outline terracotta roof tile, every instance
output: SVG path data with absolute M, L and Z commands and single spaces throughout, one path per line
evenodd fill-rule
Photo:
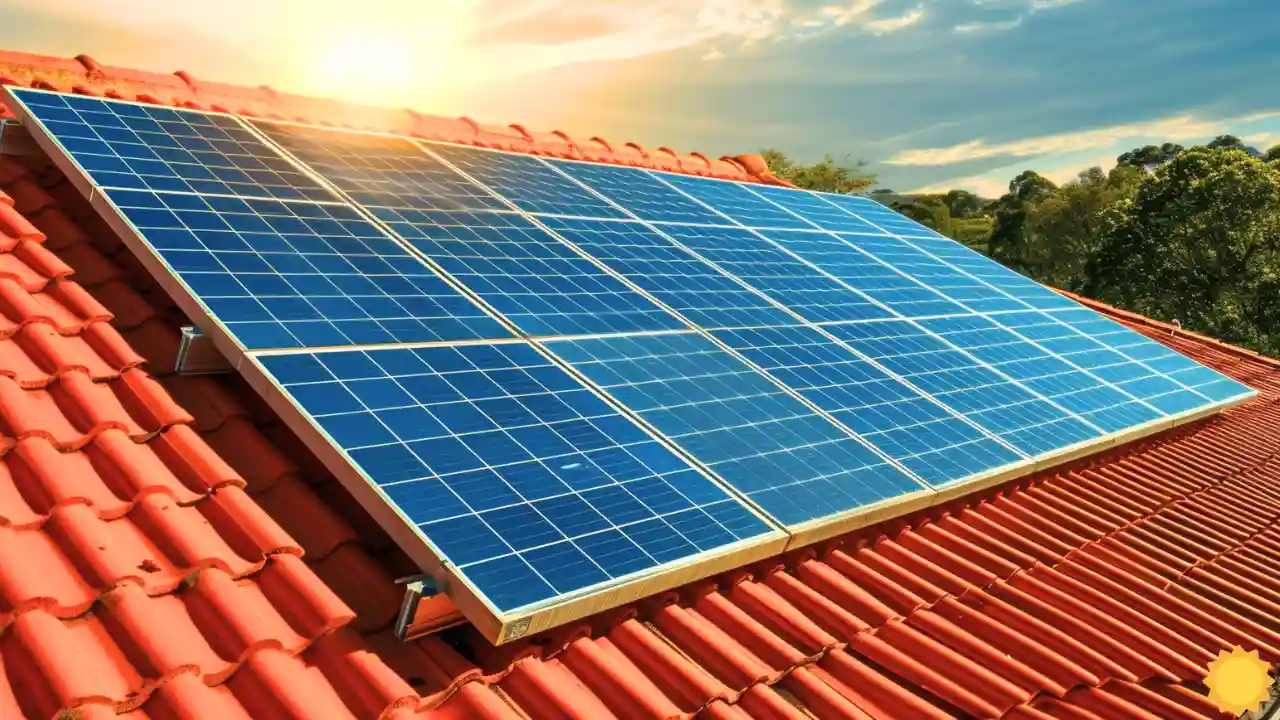
M 1198 685 L 1208 658 L 1233 643 L 1258 648 L 1268 661 L 1280 659 L 1280 586 L 1272 571 L 1279 559 L 1280 363 L 1152 320 L 1097 306 L 1143 333 L 1254 385 L 1263 394 L 1251 403 L 1172 432 L 641 603 L 537 638 L 494 648 L 468 626 L 405 643 L 389 634 L 401 591 L 393 579 L 414 572 L 411 562 L 248 388 L 234 376 L 188 378 L 169 375 L 183 317 L 61 176 L 35 158 L 1 160 L 0 230 L 0 615 L 0 716 L 42 719 L 74 707 L 78 717 L 361 718 L 943 718 L 978 715 L 1024 718 L 1219 718 Z M 0 76 L 14 82 L 267 114 L 327 113 L 334 121 L 550 154 L 727 175 L 762 174 L 763 164 L 749 156 L 718 161 L 590 139 L 390 111 L 376 113 L 277 93 L 100 66 L 86 57 L 68 62 L 0 52 Z

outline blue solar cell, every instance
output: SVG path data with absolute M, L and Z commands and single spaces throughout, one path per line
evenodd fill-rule
M 817 329 L 799 327 L 720 331 L 713 332 L 717 338 L 824 410 L 872 444 L 931 484 L 941 485 L 1021 461 L 1023 457 L 944 406 L 855 354 Z
M 697 200 L 727 216 L 737 223 L 751 228 L 812 228 L 810 224 L 752 192 L 743 184 L 719 180 L 663 173 L 655 176 Z
M 712 341 L 692 332 L 672 334 L 544 342 L 545 346 L 708 467 L 782 523 L 795 524 L 823 518 L 922 489 L 916 481 L 859 442 L 843 428 L 820 415 Z
M 389 227 L 433 260 L 529 335 L 565 335 L 685 329 L 684 323 L 523 216 L 517 214 L 398 210 L 386 218 Z
M 505 203 L 483 188 L 460 175 L 410 139 L 254 120 L 254 126 L 348 195 L 355 203 L 372 208 L 396 208 L 422 210 L 507 209 Z
M 527 155 L 510 154 L 436 143 L 423 143 L 429 150 L 526 212 L 602 218 L 626 218 L 626 213 L 553 168 L 541 159 Z
M 821 196 L 811 192 L 775 186 L 766 186 L 751 187 L 751 191 L 797 215 L 816 226 L 826 230 L 864 234 L 885 234 L 881 229 L 823 200 Z
M 936 399 L 1029 456 L 1035 456 L 1101 436 L 1103 431 L 995 370 L 975 357 L 949 344 L 930 331 L 904 321 L 826 325 L 829 332 Z
M 232 116 L 15 88 L 11 90 L 100 187 L 185 192 L 275 199 L 333 201 L 333 195 L 261 141 Z
M 859 239 L 871 236 L 848 236 L 849 242 L 837 235 L 826 233 L 765 230 L 761 234 L 862 294 L 880 303 L 901 316 L 916 317 L 970 314 L 969 310 L 944 296 L 939 292 L 924 286 L 858 248 Z
M 815 193 L 815 196 L 834 205 L 890 234 L 902 237 L 914 238 L 918 237 L 943 239 L 953 242 L 929 228 L 868 198 L 858 196 L 826 193 Z
M 233 198 L 126 190 L 107 190 L 108 196 L 163 260 L 172 268 L 217 319 L 248 349 L 307 347 L 511 337 L 511 333 L 448 285 L 421 261 L 346 205 Z
M 406 349 L 352 350 L 258 356 L 258 361 L 400 511 L 477 588 L 504 613 L 772 532 L 764 521 L 526 343 Z
M 695 324 L 709 328 L 774 326 L 802 324 L 800 320 L 752 289 L 684 250 L 659 233 L 639 222 L 613 222 L 560 218 L 542 218 L 548 227 Z
M 859 294 L 748 230 L 735 228 L 715 228 L 688 226 L 664 226 L 664 232 L 682 245 L 812 322 L 878 319 L 892 317 L 891 313 Z
M 658 179 L 653 173 L 643 169 L 590 163 L 554 160 L 546 160 L 554 167 L 591 187 L 642 220 L 658 222 L 674 222 L 719 225 L 733 225 L 732 221 L 722 216 Z
M 1156 409 L 1070 362 L 1066 356 L 1055 354 L 1032 340 L 1034 334 L 1024 335 L 1016 332 L 1037 322 L 1052 322 L 1047 316 L 1032 311 L 986 317 L 976 316 L 922 320 L 921 325 L 985 363 L 1099 428 L 1111 432 L 1157 419 L 1163 416 Z

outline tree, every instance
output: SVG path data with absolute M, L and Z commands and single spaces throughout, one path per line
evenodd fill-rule
M 1155 167 L 1168 161 L 1184 150 L 1183 146 L 1172 143 L 1165 143 L 1159 146 L 1149 145 L 1129 151 L 1117 157 L 1117 165 L 1130 166 L 1138 168 Z
M 1228 134 L 1218 136 L 1208 143 L 1206 147 L 1213 149 L 1241 150 L 1255 157 L 1260 157 L 1263 155 L 1257 149 L 1246 145 L 1237 137 L 1233 135 Z
M 1189 149 L 1142 180 L 1134 198 L 1116 203 L 1106 214 L 1099 250 L 1090 263 L 1090 280 L 1084 289 L 1088 294 L 1153 317 L 1180 321 L 1184 326 L 1273 354 L 1280 352 L 1280 311 L 1275 303 L 1280 294 L 1280 174 L 1275 167 L 1245 153 L 1204 147 Z
M 1271 147 L 1265 154 L 1264 159 L 1269 162 L 1280 162 L 1280 143 Z
M 987 255 L 1016 270 L 1028 273 L 1030 266 L 1026 244 L 1025 228 L 1028 206 L 1050 194 L 1057 188 L 1052 182 L 1035 172 L 1029 170 L 1021 173 L 1009 182 L 1009 191 L 993 204 L 993 227 L 987 245 Z
M 868 162 L 860 158 L 854 161 L 852 166 L 838 165 L 830 155 L 826 155 L 823 160 L 812 165 L 800 165 L 777 149 L 766 149 L 760 153 L 771 171 L 780 178 L 788 180 L 798 186 L 810 190 L 846 194 L 856 193 L 865 190 L 875 184 L 875 174 L 863 172 Z
M 947 192 L 941 199 L 948 207 L 951 217 L 957 219 L 972 217 L 981 211 L 987 202 L 970 192 L 958 189 Z
M 1087 284 L 1089 259 L 1097 252 L 1106 210 L 1115 203 L 1133 197 L 1144 174 L 1142 170 L 1129 165 L 1118 165 L 1107 173 L 1096 167 L 1080 172 L 1077 178 L 1042 196 L 1028 205 L 1022 259 L 1025 271 L 1040 281 L 1060 288 L 1077 291 Z
M 923 196 L 910 203 L 896 203 L 893 208 L 904 215 L 932 229 L 941 234 L 949 236 L 953 235 L 952 217 L 949 207 L 942 197 L 936 196 Z

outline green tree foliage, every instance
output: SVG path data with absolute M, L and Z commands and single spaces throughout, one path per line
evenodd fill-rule
M 1143 179 L 1133 199 L 1118 202 L 1105 212 L 1099 248 L 1088 265 L 1089 280 L 1083 288 L 1090 295 L 1157 318 L 1179 321 L 1187 327 L 1273 354 L 1280 353 L 1280 170 L 1243 151 L 1204 147 L 1188 150 Z
M 800 187 L 816 191 L 846 194 L 861 192 L 875 184 L 875 175 L 864 172 L 867 162 L 860 158 L 854 161 L 851 166 L 837 164 L 831 155 L 826 155 L 822 161 L 811 165 L 800 165 L 779 150 L 767 149 L 760 152 L 771 171 L 780 178 L 785 179 Z
M 1269 162 L 1280 162 L 1280 143 L 1271 147 L 1264 155 L 1264 159 Z
M 1144 171 L 1129 165 L 1118 165 L 1108 173 L 1096 167 L 1080 172 L 1077 178 L 1049 192 L 1041 193 L 1027 205 L 1020 259 L 1023 271 L 1043 282 L 1059 288 L 1078 291 L 1086 284 L 1089 261 L 1097 251 L 1103 229 L 1105 211 L 1114 204 L 1132 197 L 1144 177 Z
M 1149 145 L 1129 151 L 1117 157 L 1117 164 L 1141 168 L 1157 166 L 1170 160 L 1185 149 L 1181 145 L 1170 143 L 1165 143 L 1159 146 Z
M 1029 210 L 1032 205 L 1057 191 L 1055 184 L 1034 171 L 1026 170 L 1010 181 L 1009 191 L 993 204 L 993 224 L 986 248 L 987 254 L 1013 269 L 1030 274 L 1035 263 L 1035 252 L 1029 248 L 1026 227 Z
M 922 196 L 909 203 L 896 203 L 893 208 L 910 218 L 944 235 L 952 236 L 953 230 L 953 221 L 949 206 L 941 196 Z

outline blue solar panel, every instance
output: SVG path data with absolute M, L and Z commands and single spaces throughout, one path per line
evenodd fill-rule
M 542 160 L 532 156 L 501 153 L 444 144 L 424 143 L 431 151 L 526 212 L 591 217 L 618 218 L 627 217 L 625 213 L 556 170 Z
M 732 228 L 715 228 L 688 226 L 662 226 L 665 233 L 700 256 L 754 287 L 811 322 L 878 319 L 892 317 L 891 313 L 813 267 L 747 230 Z
M 659 233 L 641 223 L 559 218 L 542 218 L 547 226 L 694 323 L 707 328 L 752 327 L 800 324 L 801 320 L 745 285 L 679 247 Z
M 643 169 L 579 162 L 547 160 L 556 168 L 593 188 L 645 221 L 732 225 L 731 221 L 658 179 L 653 173 Z
M 188 286 L 218 320 L 248 349 L 307 347 L 511 337 L 511 333 L 443 281 L 420 260 L 345 205 L 301 203 L 111 189 L 107 194 L 155 251 Z
M 307 352 L 255 355 L 298 405 L 462 575 L 503 612 L 598 587 L 771 532 L 733 492 L 749 498 L 782 526 L 816 525 L 872 504 L 1036 462 L 1047 455 L 1244 398 L 1251 390 L 867 198 L 528 156 L 365 133 L 254 121 L 269 142 L 231 116 L 16 89 L 21 109 L 35 116 L 222 326 L 248 349 L 311 348 Z M 363 352 L 343 345 L 418 344 Z M 528 337 L 513 343 L 508 326 Z
M 829 332 L 899 376 L 1029 456 L 1035 456 L 1102 436 L 1103 431 L 1063 408 L 1050 402 L 970 355 L 945 342 L 936 335 L 916 325 L 903 321 L 826 325 Z
M 774 204 L 766 201 L 743 184 L 683 175 L 655 174 L 656 177 L 730 218 L 735 222 L 752 228 L 811 228 L 808 223 Z
M 685 329 L 684 323 L 523 216 L 515 214 L 401 210 L 393 211 L 395 219 L 387 218 L 388 226 L 530 335 L 567 335 Z
M 335 200 L 332 194 L 280 156 L 230 116 L 56 94 L 15 88 L 10 91 L 22 101 L 99 187 L 230 195 L 257 198 Z
M 969 314 L 970 311 L 936 291 L 922 285 L 833 234 L 808 232 L 764 230 L 761 234 L 868 297 L 880 303 L 901 316 L 920 317 Z
M 814 328 L 796 327 L 717 331 L 713 333 L 721 341 L 806 398 L 931 484 L 940 485 L 1015 463 L 1025 458 L 940 403 L 931 399 Z
M 264 121 L 254 121 L 255 127 L 348 195 L 355 203 L 372 208 L 396 208 L 421 210 L 506 209 L 506 204 L 485 189 L 466 179 L 408 139 L 363 133 L 323 129 Z
M 353 350 L 259 356 L 259 362 L 407 520 L 500 611 L 508 612 L 771 533 L 762 519 L 526 343 L 406 349 Z
M 841 427 L 822 416 L 710 340 L 694 333 L 672 334 L 545 342 L 545 346 L 712 470 L 729 485 L 750 498 L 778 521 L 791 525 L 823 518 L 923 489 L 915 480 L 866 447 Z

